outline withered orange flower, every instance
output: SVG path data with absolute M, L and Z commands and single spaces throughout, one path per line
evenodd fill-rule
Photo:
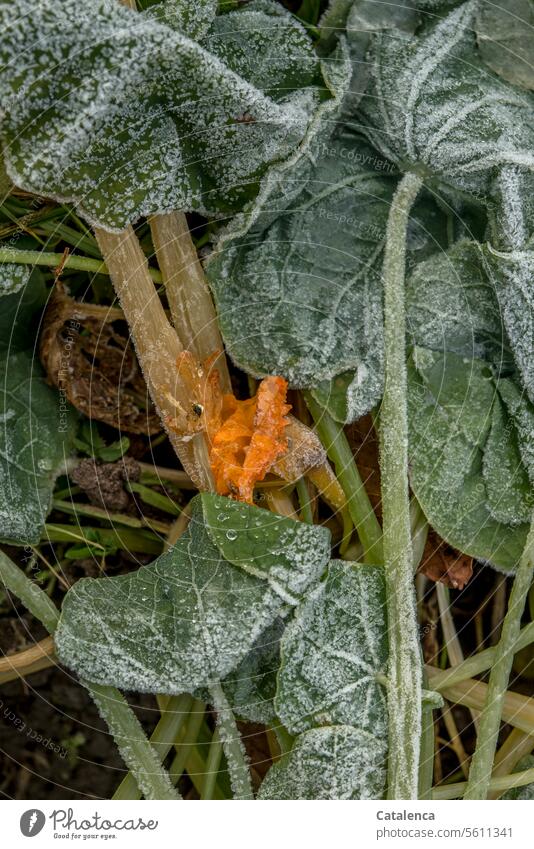
M 286 416 L 291 407 L 286 404 L 287 384 L 284 378 L 272 376 L 262 380 L 255 397 L 244 401 L 237 400 L 233 395 L 224 395 L 221 415 L 222 423 L 211 438 L 210 457 L 217 493 L 227 495 L 252 504 L 254 484 L 262 480 L 275 462 L 287 449 L 287 439 L 284 434 L 288 421 Z

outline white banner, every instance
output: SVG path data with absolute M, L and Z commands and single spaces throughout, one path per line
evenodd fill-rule
M 507 801 L 487 802 L 401 802 L 369 801 L 347 802 L 264 802 L 260 805 L 244 802 L 195 802 L 38 801 L 4 801 L 2 809 L 2 845 L 9 848 L 23 846 L 35 849 L 74 843 L 80 845 L 157 848 L 196 849 L 229 847 L 236 849 L 332 849 L 337 846 L 361 848 L 376 846 L 408 846 L 412 847 L 453 846 L 532 847 L 532 821 L 534 810 L 532 803 Z

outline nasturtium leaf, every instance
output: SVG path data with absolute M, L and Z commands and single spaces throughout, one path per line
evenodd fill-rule
M 381 398 L 383 375 L 382 306 L 381 265 L 386 222 L 397 179 L 395 169 L 353 132 L 343 131 L 331 138 L 319 137 L 307 157 L 283 175 L 283 184 L 278 185 L 257 209 L 247 230 L 227 233 L 207 268 L 227 349 L 238 365 L 255 375 L 283 374 L 293 386 L 312 387 L 351 369 L 353 373 L 347 394 L 352 419 L 368 411 Z M 446 218 L 425 195 L 413 212 L 409 249 L 410 257 L 418 259 L 439 248 Z
M 280 664 L 280 639 L 285 629 L 285 621 L 278 617 L 257 639 L 250 651 L 232 673 L 222 682 L 224 691 L 230 705 L 235 714 L 242 719 L 267 725 L 278 724 L 273 704 L 277 683 L 277 675 Z
M 206 34 L 217 14 L 218 0 L 161 0 L 148 8 L 146 12 L 147 16 L 152 17 L 158 21 L 194 39 L 199 39 Z
M 529 784 L 507 790 L 501 797 L 501 799 L 508 800 L 534 800 L 534 782 Z M 527 755 L 520 760 L 512 771 L 512 775 L 517 772 L 525 771 L 534 768 L 534 755 Z
M 17 544 L 31 544 L 39 541 L 44 523 L 50 508 L 55 479 L 68 454 L 74 434 L 74 418 L 71 410 L 55 391 L 46 384 L 44 375 L 33 351 L 20 351 L 16 353 L 0 352 L 0 539 Z
M 307 526 L 248 505 L 241 505 L 219 496 L 203 494 L 195 499 L 190 525 L 174 547 L 150 565 L 124 576 L 79 581 L 66 595 L 55 639 L 58 655 L 65 664 L 89 680 L 145 692 L 168 693 L 194 692 L 228 676 L 252 649 L 261 633 L 275 621 L 287 604 L 287 593 L 278 591 L 278 582 L 269 578 L 293 566 L 300 576 L 299 585 L 303 592 L 318 580 L 328 560 L 329 534 L 323 528 Z M 210 527 L 216 515 L 227 519 L 224 539 Z M 248 534 L 255 536 L 256 553 L 261 564 L 255 575 Z M 279 545 L 273 551 L 270 547 L 273 536 L 284 541 L 283 555 Z M 257 513 L 266 515 L 261 522 L 255 517 Z M 248 526 L 241 514 L 249 515 Z M 310 559 L 303 563 L 304 551 Z
M 15 294 L 25 287 L 28 281 L 30 274 L 30 269 L 28 266 L 12 263 L 0 263 L 0 297 Z M 6 304 L 3 300 L 1 304 Z
M 495 278 L 488 271 L 484 258 L 484 250 L 475 242 L 461 240 L 445 252 L 439 252 L 418 264 L 406 279 L 406 303 L 408 338 L 418 346 L 439 351 L 447 351 L 473 358 L 513 367 L 513 361 L 505 334 L 497 296 Z
M 258 798 L 262 800 L 280 799 L 285 800 L 306 799 L 337 800 L 375 799 L 383 797 L 386 773 L 386 744 L 383 737 L 381 744 L 377 745 L 377 739 L 349 726 L 338 725 L 309 730 L 298 736 L 291 751 L 271 767 L 260 788 Z
M 387 735 L 387 712 L 385 691 L 376 679 L 379 674 L 385 675 L 388 652 L 385 591 L 383 570 L 377 566 L 354 565 L 341 561 L 331 561 L 327 579 L 307 595 L 296 611 L 282 638 L 281 648 L 282 660 L 275 703 L 276 713 L 292 735 L 314 727 L 334 725 L 351 725 L 365 736 L 370 748 L 372 737 L 376 738 L 378 749 L 382 751 L 382 741 Z
M 498 383 L 499 394 L 505 405 L 509 416 L 515 427 L 518 438 L 519 449 L 522 461 L 531 481 L 534 481 L 534 406 L 513 380 L 502 378 Z
M 522 463 L 516 431 L 510 422 L 500 398 L 496 398 L 493 403 L 491 425 L 485 446 L 483 461 L 483 477 L 486 488 L 488 504 L 492 517 L 502 523 L 512 525 L 529 523 L 534 505 L 534 491 L 530 483 L 528 474 Z
M 534 401 L 534 295 L 532 289 L 532 281 L 534 277 L 534 250 L 515 250 L 507 253 L 493 251 L 488 248 L 486 252 L 488 269 L 495 281 L 495 288 L 514 359 L 530 399 Z
M 506 4 L 488 3 L 481 3 L 476 19 L 476 29 L 479 51 L 485 63 L 495 72 L 510 82 L 529 89 L 534 89 L 533 39 L 534 35 L 534 0 L 506 0 Z
M 427 182 L 445 182 L 457 189 L 483 197 L 495 190 L 494 179 L 499 170 L 510 165 L 532 170 L 534 166 L 534 101 L 530 93 L 516 88 L 489 71 L 480 58 L 475 41 L 474 28 L 478 2 L 469 0 L 438 21 L 432 16 L 416 36 L 410 36 L 397 29 L 377 34 L 368 59 L 372 68 L 371 82 L 356 118 L 360 127 L 374 145 L 389 159 L 397 163 L 402 170 L 416 170 Z
M 0 351 L 18 351 L 26 349 L 29 345 L 33 345 L 33 338 L 31 332 L 32 326 L 40 310 L 44 308 L 47 296 L 47 291 L 42 274 L 36 267 L 32 270 L 26 266 L 5 263 L 0 266 Z
M 35 193 L 75 201 L 87 219 L 108 229 L 119 229 L 143 215 L 175 209 L 225 212 L 234 209 L 256 193 L 258 181 L 267 166 L 293 152 L 305 133 L 325 87 L 300 87 L 276 102 L 233 71 L 215 55 L 176 30 L 109 0 L 86 4 L 71 0 L 45 0 L 37 5 L 29 0 L 0 1 L 2 77 L 0 81 L 0 103 L 5 114 L 2 130 L 7 171 L 16 184 Z M 302 58 L 309 79 L 310 54 L 308 45 Z M 298 52 L 296 45 L 289 58 L 293 75 Z M 292 36 L 294 24 L 287 15 L 288 34 Z
M 323 570 L 320 565 L 328 562 L 330 551 L 330 536 L 324 529 L 280 517 L 265 509 L 252 508 L 248 505 L 222 497 L 202 495 L 206 531 L 225 559 L 246 572 L 267 582 L 276 594 L 291 604 L 296 604 L 310 583 L 310 566 L 315 563 L 319 571 L 314 577 L 318 577 Z
M 352 61 L 352 74 L 350 88 L 347 95 L 344 112 L 348 115 L 353 114 L 366 90 L 370 74 L 370 65 L 365 59 L 374 33 L 397 29 L 410 33 L 414 32 L 418 24 L 419 16 L 413 0 L 399 0 L 394 4 L 377 3 L 376 0 L 354 0 L 346 20 L 346 28 L 347 40 Z
M 513 571 L 522 553 L 529 524 L 505 524 L 494 517 L 492 510 L 502 511 L 505 501 L 531 497 L 525 489 L 526 477 L 512 466 L 509 454 L 505 464 L 501 455 L 492 456 L 498 431 L 492 434 L 492 427 L 500 427 L 493 417 L 494 404 L 499 402 L 498 381 L 487 363 L 449 352 L 445 354 L 416 347 L 408 365 L 409 389 L 409 454 L 411 486 L 430 524 L 452 546 L 508 572 Z M 514 428 L 514 423 L 509 418 L 504 429 Z M 518 442 L 522 438 L 516 428 Z
M 227 67 L 276 100 L 284 99 L 293 90 L 318 83 L 318 63 L 312 44 L 302 24 L 274 0 L 253 0 L 244 7 L 217 17 L 205 39 L 204 46 L 220 59 Z

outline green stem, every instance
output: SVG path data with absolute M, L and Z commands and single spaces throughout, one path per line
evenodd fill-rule
M 0 263 L 11 263 L 28 265 L 45 266 L 53 268 L 61 267 L 82 271 L 92 272 L 96 274 L 104 274 L 109 276 L 109 271 L 106 265 L 102 260 L 70 254 L 66 259 L 62 253 L 15 249 L 15 248 L 0 247 Z M 162 283 L 161 273 L 155 269 L 148 269 L 153 282 Z
M 188 716 L 194 699 L 188 694 L 179 695 L 170 698 L 153 733 L 150 738 L 150 742 L 162 763 L 170 750 L 175 743 L 181 729 Z M 129 772 L 119 785 L 112 798 L 116 800 L 135 800 L 141 798 L 141 793 L 137 782 L 133 774 Z
M 201 796 L 202 800 L 209 800 L 213 799 L 223 750 L 222 743 L 220 736 L 219 729 L 215 729 L 209 749 L 203 786 Z
M 388 797 L 394 799 L 416 799 L 418 792 L 418 776 L 421 729 L 421 701 L 422 677 L 413 574 L 413 550 L 411 538 L 407 443 L 408 438 L 406 348 L 405 291 L 404 287 L 407 231 L 409 213 L 421 186 L 421 178 L 409 173 L 404 175 L 397 189 L 389 212 L 383 270 L 384 298 L 385 385 L 380 415 L 380 457 L 383 527 L 383 538 L 389 641 L 389 683 L 388 690 L 389 738 Z
M 306 478 L 302 477 L 296 482 L 296 487 L 299 503 L 301 520 L 309 524 L 313 524 L 313 512 Z
M 419 782 L 418 795 L 419 799 L 426 800 L 431 799 L 433 775 L 434 757 L 434 720 L 432 707 L 424 704 L 422 712 L 422 723 L 421 746 L 419 766 Z M 427 682 L 425 676 L 423 676 L 423 685 L 427 688 Z
M 512 666 L 515 647 L 519 636 L 521 619 L 534 575 L 534 519 L 533 517 L 524 550 L 518 565 L 502 630 L 488 684 L 486 699 L 480 719 L 476 748 L 471 763 L 466 791 L 464 799 L 485 799 L 489 789 L 493 762 L 500 726 L 502 710 Z
M 51 635 L 55 632 L 59 619 L 59 613 L 56 607 L 47 594 L 35 583 L 28 578 L 25 574 L 4 552 L 0 550 L 0 577 L 8 590 L 20 599 L 25 606 L 44 626 Z
M 442 690 L 483 673 L 494 665 L 497 653 L 497 646 L 481 651 L 457 665 L 443 671 L 432 668 L 433 672 L 429 687 L 438 691 Z M 514 654 L 534 642 L 534 622 L 531 622 L 521 630 L 513 647 Z
M 491 778 L 488 783 L 488 791 L 502 792 L 509 789 L 524 786 L 534 782 L 534 768 L 520 772 L 514 773 L 508 775 Z M 467 781 L 452 784 L 433 787 L 432 796 L 432 800 L 447 800 L 459 798 L 466 798 L 465 792 L 468 785 Z
M 183 773 L 191 753 L 192 747 L 194 747 L 197 741 L 204 718 L 206 705 L 201 700 L 195 699 L 192 704 L 184 734 L 176 748 L 176 754 L 169 770 L 172 783 L 177 783 Z
M 231 709 L 228 703 L 220 682 L 215 682 L 210 687 L 210 692 L 217 717 L 219 731 L 227 761 L 233 793 L 236 800 L 253 800 L 254 798 L 245 749 Z
M 346 497 L 348 510 L 353 521 L 364 550 L 364 559 L 366 563 L 379 565 L 383 563 L 382 550 L 382 531 L 366 492 L 342 425 L 334 420 L 309 392 L 304 392 L 304 397 L 315 423 L 315 428 L 328 455 L 335 467 L 336 475 Z
M 113 737 L 126 764 L 134 775 L 141 791 L 147 799 L 171 799 L 175 800 L 180 798 L 147 739 L 137 718 L 120 692 L 114 688 L 81 681 L 94 700 Z M 59 613 L 47 595 L 23 573 L 4 553 L 0 551 L 0 577 L 8 590 L 19 597 L 35 617 L 39 619 L 51 635 L 55 632 L 59 618 Z

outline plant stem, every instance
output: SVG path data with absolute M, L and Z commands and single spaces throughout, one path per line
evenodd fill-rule
M 438 691 L 442 691 L 447 688 L 455 685 L 482 673 L 492 667 L 496 658 L 497 646 L 479 652 L 461 663 L 446 670 L 441 670 L 431 667 L 429 671 L 432 676 L 429 687 Z M 512 650 L 514 654 L 534 642 L 534 622 L 531 622 L 520 631 Z
M 499 642 L 497 646 L 494 664 L 491 670 L 484 707 L 481 714 L 476 747 L 471 763 L 468 782 L 464 799 L 485 799 L 488 792 L 493 762 L 499 731 L 503 706 L 513 661 L 514 650 L 520 631 L 520 623 L 534 575 L 534 518 L 533 518 L 523 553 L 519 561 Z
M 389 212 L 383 270 L 384 297 L 385 386 L 380 415 L 380 462 L 383 520 L 383 542 L 389 639 L 389 683 L 388 687 L 389 725 L 388 797 L 395 799 L 417 799 L 420 738 L 421 734 L 421 700 L 422 678 L 413 571 L 413 551 L 411 538 L 407 448 L 408 438 L 406 350 L 405 290 L 404 286 L 407 230 L 409 213 L 421 186 L 421 178 L 407 172 L 398 186 Z
M 134 775 L 140 789 L 147 799 L 176 799 L 180 798 L 150 745 L 137 718 L 120 692 L 114 688 L 81 681 L 92 697 L 107 725 L 126 764 Z M 47 595 L 34 583 L 0 550 L 0 577 L 8 590 L 19 597 L 35 617 L 39 619 L 51 634 L 55 632 L 59 618 L 59 613 Z
M 507 691 L 502 702 L 502 720 L 528 734 L 532 734 L 534 729 L 534 699 L 512 691 Z M 487 700 L 488 687 L 486 683 L 472 679 L 468 679 L 461 682 L 445 688 L 440 691 L 445 699 L 454 704 L 459 704 L 481 712 Z M 427 671 L 431 680 L 433 676 L 432 667 L 427 667 Z
M 184 349 L 196 354 L 200 362 L 204 363 L 218 351 L 219 356 L 212 364 L 218 370 L 221 388 L 224 393 L 231 393 L 231 384 L 215 309 L 204 273 L 191 237 L 185 213 L 177 212 L 151 216 L 150 227 L 158 262 L 165 286 L 174 327 Z
M 158 723 L 150 738 L 150 742 L 157 754 L 159 759 L 162 763 L 174 744 L 182 727 L 188 716 L 193 702 L 193 697 L 187 694 L 170 697 Z M 133 773 L 129 772 L 119 785 L 112 798 L 116 800 L 135 800 L 141 798 L 141 793 Z
M 534 768 L 519 772 L 508 775 L 490 778 L 488 785 L 490 791 L 501 792 L 512 788 L 524 786 L 534 782 Z M 458 783 L 438 786 L 433 788 L 432 795 L 432 800 L 449 800 L 463 797 L 465 800 L 465 793 L 467 786 L 467 781 Z
M 422 710 L 422 727 L 419 772 L 418 799 L 431 799 L 433 775 L 434 759 L 434 746 L 435 742 L 434 731 L 434 723 L 433 710 L 431 706 L 425 705 Z M 425 687 L 427 683 L 423 675 L 423 683 Z
M 210 692 L 217 717 L 219 731 L 227 761 L 233 793 L 236 800 L 253 800 L 254 798 L 245 749 L 231 709 L 228 703 L 220 682 L 215 682 L 210 687 Z
M 152 399 L 168 432 L 169 438 L 185 470 L 201 491 L 214 489 L 207 448 L 203 431 L 179 433 L 169 425 L 178 416 L 189 416 L 195 400 L 191 395 L 191 388 L 186 379 L 180 376 L 177 366 L 183 348 L 176 333 L 169 323 L 149 274 L 147 261 L 131 225 L 118 235 L 96 228 L 95 235 L 110 272 L 111 278 L 130 330 L 140 364 Z
M 337 477 L 346 497 L 348 510 L 353 521 L 364 550 L 364 562 L 377 565 L 382 563 L 382 531 L 366 492 L 352 453 L 343 429 L 309 393 L 305 392 L 304 397 L 315 423 L 315 427 L 329 457 L 334 464 Z
M 305 478 L 299 478 L 296 484 L 296 488 L 299 502 L 301 520 L 309 524 L 313 524 L 313 511 L 307 483 Z
M 206 768 L 201 796 L 202 800 L 209 800 L 213 799 L 223 749 L 222 743 L 218 727 L 214 733 L 209 749 L 208 756 L 206 763 Z
M 109 275 L 110 273 L 104 261 L 77 255 L 69 254 L 66 259 L 62 253 L 58 253 L 28 250 L 22 250 L 13 248 L 1 247 L 0 252 L 0 262 L 51 267 L 56 268 L 62 264 L 63 268 Z M 153 282 L 162 283 L 161 272 L 150 268 L 148 272 Z
M 206 706 L 201 700 L 195 699 L 192 704 L 183 736 L 176 745 L 176 754 L 171 764 L 169 771 L 170 777 L 174 784 L 178 782 L 185 768 L 191 752 L 192 747 L 196 744 L 204 718 L 205 710 Z
M 56 607 L 47 594 L 35 583 L 28 578 L 25 574 L 4 552 L 0 550 L 0 577 L 7 589 L 20 599 L 33 616 L 41 622 L 49 633 L 53 635 L 59 620 L 59 613 Z

